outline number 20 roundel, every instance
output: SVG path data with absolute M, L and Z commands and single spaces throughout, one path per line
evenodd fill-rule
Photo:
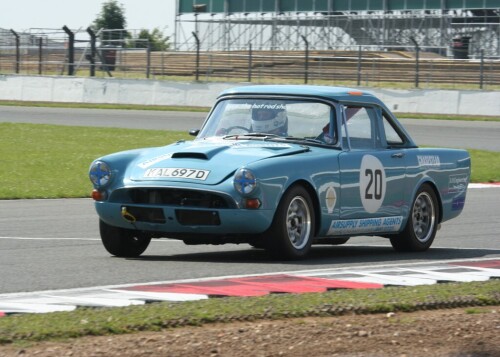
M 380 208 L 384 199 L 386 191 L 386 177 L 384 168 L 380 160 L 374 156 L 370 155 L 366 155 L 362 158 L 360 172 L 360 195 L 363 207 L 369 213 L 376 213 Z

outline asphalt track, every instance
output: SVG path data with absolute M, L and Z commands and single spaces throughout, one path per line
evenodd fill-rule
M 363 266 L 380 266 L 391 263 L 437 262 L 442 260 L 500 258 L 500 209 L 499 205 L 500 189 L 496 188 L 469 189 L 464 212 L 460 217 L 442 225 L 432 249 L 424 253 L 411 253 L 403 254 L 394 252 L 386 239 L 375 237 L 359 237 L 342 246 L 315 246 L 309 258 L 298 262 L 274 261 L 265 252 L 246 245 L 202 246 L 188 246 L 176 240 L 155 240 L 141 257 L 132 259 L 111 258 L 104 249 L 99 239 L 96 216 L 91 199 L 0 201 L 0 267 L 2 274 L 0 281 L 0 293 L 47 290 L 186 279 L 239 275 L 287 272 L 312 269 L 339 268 L 353 268 Z
M 307 260 L 296 262 L 272 261 L 265 252 L 244 245 L 206 246 L 187 246 L 180 242 L 172 240 L 159 240 L 153 242 L 142 257 L 134 259 L 111 258 L 106 252 L 99 239 L 96 216 L 90 199 L 0 201 L 0 267 L 2 274 L 0 281 L 0 293 L 47 290 L 149 282 L 237 275 L 258 274 L 329 268 L 345 268 L 365 266 L 380 266 L 396 263 L 401 264 L 459 259 L 500 259 L 500 209 L 499 205 L 500 190 L 493 188 L 469 189 L 464 212 L 460 217 L 444 224 L 437 237 L 432 249 L 424 253 L 395 254 L 387 240 L 381 238 L 363 237 L 353 239 L 345 246 L 316 246 Z M 21 122 L 32 120 L 37 123 L 88 125 L 98 125 L 183 130 L 199 126 L 204 117 L 203 113 L 80 110 L 70 109 L 0 107 L 0 121 Z M 469 141 L 465 142 L 459 137 L 453 137 L 452 133 L 469 131 L 471 141 L 486 142 L 479 134 L 471 134 L 471 129 L 459 124 L 457 129 L 452 131 L 450 140 L 461 143 L 460 147 L 469 147 Z M 494 124 L 487 132 L 500 137 Z M 449 128 L 456 123 L 446 122 L 444 128 Z M 417 141 L 422 144 L 433 145 L 438 143 Z M 500 151 L 495 146 L 487 147 L 491 150 Z M 430 131 L 424 124 L 423 133 Z M 440 146 L 446 146 L 440 138 Z M 411 126 L 406 126 L 412 135 Z
M 37 123 L 64 125 L 106 127 L 117 127 L 137 129 L 151 129 L 185 131 L 200 127 L 207 114 L 198 112 L 177 112 L 97 109 L 80 109 L 32 107 L 20 107 L 0 106 L 0 122 Z M 431 120 L 402 119 L 401 121 L 418 145 L 428 145 L 432 146 L 500 151 L 500 122 L 467 121 Z

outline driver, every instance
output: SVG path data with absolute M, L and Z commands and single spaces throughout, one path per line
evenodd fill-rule
M 283 136 L 288 136 L 288 118 L 287 118 L 285 105 L 281 103 L 255 103 L 252 107 L 251 132 L 267 133 Z

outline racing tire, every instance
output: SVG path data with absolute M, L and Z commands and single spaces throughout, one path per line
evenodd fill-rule
M 432 245 L 438 228 L 439 212 L 439 204 L 435 193 L 431 186 L 427 184 L 423 184 L 417 192 L 411 206 L 408 220 L 405 227 L 401 233 L 390 238 L 391 245 L 397 251 L 416 252 L 425 251 Z
M 294 260 L 303 258 L 309 253 L 314 236 L 315 226 L 315 214 L 311 197 L 307 190 L 301 186 L 292 186 L 283 196 L 279 204 L 271 227 L 268 233 L 268 242 L 266 248 L 274 258 L 289 260 Z
M 112 255 L 119 257 L 138 257 L 146 250 L 151 240 L 151 236 L 149 236 L 140 231 L 121 228 L 112 226 L 100 220 L 99 223 L 100 234 L 102 242 L 106 250 Z

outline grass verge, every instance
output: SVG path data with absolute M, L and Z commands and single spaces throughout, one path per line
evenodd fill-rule
M 155 130 L 138 130 L 109 128 L 75 127 L 38 124 L 22 124 L 0 123 L 0 167 L 0 199 L 41 198 L 89 197 L 92 187 L 88 178 L 88 169 L 91 162 L 102 155 L 124 150 L 149 146 L 163 146 L 182 139 L 192 138 L 187 133 Z
M 182 139 L 193 139 L 187 133 L 166 131 L 60 126 L 53 125 L 0 123 L 0 164 L 2 168 L 0 172 L 0 199 L 88 197 L 92 188 L 88 176 L 88 167 L 93 160 L 103 155 L 119 151 L 143 147 L 163 146 Z M 470 150 L 472 161 L 472 182 L 500 181 L 500 158 L 497 152 Z
M 486 282 L 440 284 L 429 286 L 405 287 L 392 287 L 381 289 L 359 290 L 338 290 L 325 293 L 293 294 L 245 298 L 225 298 L 179 303 L 155 303 L 142 306 L 120 308 L 78 309 L 72 312 L 62 312 L 39 315 L 35 314 L 21 315 L 0 318 L 0 344 L 89 336 L 129 333 L 139 331 L 156 331 L 161 329 L 192 325 L 200 325 L 216 322 L 249 321 L 264 319 L 279 319 L 293 317 L 320 316 L 335 316 L 349 314 L 365 314 L 463 307 L 469 307 L 500 304 L 500 280 L 491 280 Z
M 484 183 L 485 182 L 500 182 L 500 156 L 498 152 L 469 149 L 468 151 L 471 157 L 471 181 L 474 182 Z

